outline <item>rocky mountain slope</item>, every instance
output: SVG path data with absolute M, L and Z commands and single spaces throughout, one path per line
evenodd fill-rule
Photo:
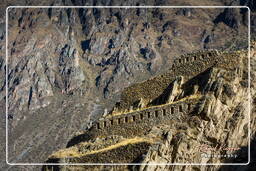
M 145 164 L 160 163 L 167 165 L 155 166 L 149 166 L 143 165 L 135 167 L 130 167 L 120 166 L 119 169 L 140 170 L 176 170 L 177 166 L 169 166 L 165 163 L 216 163 L 231 162 L 235 159 L 239 158 L 239 151 L 242 146 L 247 146 L 249 140 L 248 133 L 249 114 L 248 83 L 248 60 L 247 52 L 242 52 L 223 54 L 201 53 L 183 57 L 184 59 L 195 57 L 200 61 L 205 60 L 210 67 L 200 71 L 198 75 L 194 76 L 191 75 L 197 61 L 191 61 L 190 74 L 191 78 L 185 79 L 184 68 L 180 67 L 181 76 L 174 63 L 172 70 L 178 78 L 180 76 L 182 81 L 174 81 L 166 88 L 174 91 L 163 91 L 165 97 L 167 97 L 167 101 L 159 101 L 153 107 L 157 105 L 157 109 L 149 110 L 152 106 L 150 102 L 143 107 L 139 107 L 134 111 L 127 111 L 134 114 L 128 115 L 119 110 L 119 114 L 111 113 L 112 117 L 107 115 L 105 120 L 99 125 L 103 132 L 99 131 L 99 133 L 92 127 L 76 138 L 76 143 L 72 142 L 69 148 L 57 152 L 51 155 L 48 162 L 71 163 L 141 163 Z M 43 170 L 58 169 L 56 170 L 75 169 L 77 167 L 62 166 L 46 166 Z M 117 124 L 113 116 L 125 115 L 128 120 Z M 95 166 L 79 166 L 79 168 L 101 170 L 103 167 Z M 151 121 L 141 128 L 140 126 L 144 124 L 145 118 Z M 194 88 L 188 93 L 188 85 Z M 238 161 L 241 163 L 246 163 L 247 159 Z M 134 92 L 139 93 L 140 89 L 136 88 Z M 213 58 L 216 58 L 212 63 L 208 60 Z M 148 82 L 155 83 L 150 80 L 143 83 L 144 85 Z M 119 121 L 122 117 L 117 117 L 117 121 Z M 121 127 L 112 125 L 121 124 Z M 149 88 L 142 86 L 143 90 Z M 139 122 L 137 116 L 141 116 Z M 158 123 L 155 120 L 163 120 Z M 188 65 L 189 61 L 183 65 Z M 199 166 L 192 169 L 200 168 Z M 160 83 L 164 84 L 164 80 Z M 208 55 L 209 59 L 205 56 Z
M 8 51 L 9 57 L 8 64 L 9 68 L 8 73 L 9 80 L 5 81 L 5 38 L 6 40 L 4 10 L 1 10 L 0 38 L 0 94 L 1 118 L 1 134 L 5 136 L 5 95 L 6 81 L 8 85 L 9 112 L 8 116 L 9 144 L 9 162 L 44 162 L 52 152 L 65 147 L 78 130 L 83 131 L 89 127 L 91 122 L 110 112 L 115 104 L 121 99 L 120 94 L 126 87 L 164 73 L 172 66 L 174 60 L 182 54 L 213 48 L 221 50 L 231 51 L 245 48 L 247 41 L 247 29 L 246 10 L 201 9 L 88 9 L 9 9 Z M 125 1 L 121 2 L 117 1 L 58 1 L 51 0 L 43 1 L 14 1 L 9 0 L 1 4 L 1 9 L 11 5 L 144 5 L 249 5 L 252 11 L 251 22 L 252 38 L 255 32 L 255 1 L 213 1 L 193 2 L 188 0 L 184 1 Z M 0 139 L 1 147 L 1 157 L 5 157 L 5 137 Z M 3 159 L 0 169 L 15 169 L 16 167 L 6 165 Z M 33 166 L 24 168 L 33 170 Z

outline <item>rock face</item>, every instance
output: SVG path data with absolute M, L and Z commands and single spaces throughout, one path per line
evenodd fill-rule
M 241 22 L 241 18 L 238 17 L 240 17 L 238 13 L 239 13 L 239 9 L 225 9 L 223 13 L 222 13 L 215 19 L 215 23 L 223 22 L 224 23 L 229 26 L 233 28 L 238 28 Z
M 8 116 L 1 115 L 1 135 L 5 135 L 5 119 L 8 119 L 9 163 L 44 162 L 52 152 L 65 147 L 76 134 L 77 130 L 82 132 L 92 127 L 95 122 L 104 114 L 133 111 L 150 106 L 174 102 L 193 94 L 202 93 L 205 86 L 205 93 L 214 92 L 214 98 L 205 98 L 201 103 L 210 106 L 221 98 L 221 102 L 229 106 L 234 102 L 227 99 L 236 97 L 238 88 L 225 83 L 217 76 L 211 76 L 206 85 L 190 84 L 185 77 L 180 82 L 178 78 L 173 83 L 166 81 L 162 90 L 170 86 L 165 96 L 158 98 L 150 98 L 135 94 L 129 104 L 122 103 L 122 94 L 125 94 L 125 89 L 139 82 L 143 82 L 165 73 L 177 62 L 180 55 L 200 50 L 215 49 L 230 51 L 247 48 L 247 11 L 243 9 L 237 11 L 220 9 L 160 9 L 156 8 L 148 9 L 123 9 L 113 8 L 101 9 L 97 8 L 89 9 L 84 8 L 70 9 L 66 8 L 32 9 L 8 9 L 8 61 L 5 60 L 5 44 L 6 36 L 4 11 L 6 7 L 12 5 L 66 5 L 70 6 L 81 5 L 180 5 L 188 4 L 193 5 L 190 1 L 179 2 L 169 1 L 108 1 L 54 0 L 38 1 L 8 0 L 0 4 L 0 110 L 5 112 L 5 100 L 8 96 Z M 231 5 L 248 5 L 252 12 L 251 22 L 252 38 L 255 30 L 255 1 L 241 1 Z M 135 153 L 139 155 L 149 150 L 148 142 L 143 141 L 132 145 L 138 149 L 142 143 L 144 151 Z M 208 121 L 213 116 L 201 105 L 202 117 Z M 0 137 L 1 157 L 5 157 L 5 138 Z M 203 5 L 224 5 L 222 1 L 205 1 Z M 0 170 L 17 169 L 2 162 L 0 166 Z M 6 98 L 5 90 L 8 83 L 8 93 Z M 184 86 L 188 86 L 191 92 L 187 92 Z M 4 79 L 7 71 L 8 80 Z M 223 71 L 217 69 L 216 74 Z M 119 102 L 123 108 L 115 104 Z M 28 169 L 24 166 L 18 169 Z M 224 15 L 224 19 L 217 18 Z M 34 170 L 35 166 L 28 168 Z M 202 120 L 199 116 L 196 120 Z M 151 91 L 143 92 L 147 94 Z M 225 96 L 220 95 L 224 92 Z M 8 63 L 8 71 L 6 67 Z M 156 86 L 152 88 L 160 88 Z
M 183 83 L 183 77 L 181 77 L 183 76 L 179 77 L 175 80 L 174 81 L 170 89 L 169 97 L 168 98 L 167 103 L 169 103 L 173 102 L 175 98 L 179 96 L 180 93 L 181 95 L 180 89 L 181 91 L 181 86 Z
M 210 56 L 218 62 L 213 62 L 210 68 L 206 68 L 197 75 L 186 79 L 178 75 L 182 70 L 173 69 L 177 77 L 172 84 L 168 97 L 173 97 L 170 102 L 169 99 L 162 104 L 149 104 L 136 110 L 128 112 L 111 113 L 97 122 L 93 124 L 91 128 L 72 139 L 69 144 L 69 148 L 57 152 L 51 155 L 47 162 L 62 162 L 64 158 L 66 162 L 73 163 L 78 161 L 81 163 L 93 163 L 103 160 L 102 156 L 107 157 L 102 161 L 108 163 L 123 162 L 125 157 L 127 163 L 142 163 L 143 165 L 128 169 L 131 170 L 181 170 L 180 166 L 171 166 L 167 163 L 222 163 L 235 161 L 239 158 L 243 158 L 238 163 L 246 163 L 248 158 L 240 154 L 241 147 L 248 145 L 248 133 L 249 119 L 248 115 L 250 111 L 249 105 L 248 86 L 245 82 L 248 82 L 248 60 L 246 52 L 239 52 L 233 53 L 228 53 L 224 55 L 218 52 L 215 56 Z M 145 142 L 150 140 L 151 142 L 147 148 L 139 147 L 139 153 L 133 153 L 133 159 L 128 151 L 122 154 L 117 153 L 116 151 L 126 149 L 130 151 L 137 151 L 136 140 L 139 136 Z M 59 169 L 62 170 L 69 169 L 69 166 L 62 167 L 50 166 L 44 166 L 43 170 Z M 94 147 L 100 142 L 101 146 L 100 150 L 94 148 L 89 150 L 85 145 L 89 143 Z M 110 138 L 114 136 L 114 142 L 102 141 L 102 137 Z M 120 135 L 123 141 L 130 143 L 125 143 L 120 147 Z M 207 58 L 200 58 L 201 54 L 194 57 L 204 61 Z M 83 152 L 78 148 L 86 148 L 88 152 Z M 197 169 L 207 170 L 207 168 L 197 166 Z M 189 90 L 189 88 L 197 87 L 197 91 Z M 99 170 L 104 169 L 96 166 L 92 169 Z M 119 157 L 110 156 L 112 153 L 118 154 Z M 153 163 L 161 163 L 161 165 L 149 165 Z M 79 166 L 87 170 L 89 166 Z M 215 169 L 222 169 L 218 166 L 214 166 Z M 185 58 L 188 56 L 182 56 L 181 61 Z M 184 166 L 183 168 L 190 168 L 190 166 Z

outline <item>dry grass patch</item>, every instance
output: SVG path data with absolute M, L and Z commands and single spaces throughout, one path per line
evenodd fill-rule
M 121 112 L 111 113 L 111 114 L 106 116 L 106 118 L 111 118 L 111 117 L 120 115 L 127 114 L 134 112 L 138 112 L 148 109 L 156 108 L 160 108 L 171 104 L 174 104 L 188 100 L 194 99 L 198 99 L 202 97 L 202 95 L 200 94 L 195 94 L 188 96 L 173 102 L 168 103 L 160 105 L 154 106 L 150 106 L 142 108 L 140 108 L 133 110 Z
M 56 152 L 50 156 L 48 157 L 51 158 L 61 158 L 76 157 L 80 157 L 88 155 L 93 154 L 99 153 L 111 150 L 124 146 L 131 144 L 135 144 L 139 143 L 146 142 L 151 144 L 155 142 L 153 139 L 142 138 L 140 137 L 136 137 L 134 138 L 128 139 L 124 139 L 124 140 L 120 142 L 109 146 L 104 148 L 93 151 L 91 151 L 84 153 L 79 152 L 78 147 L 76 146 L 61 150 Z M 81 143 L 80 145 L 82 145 Z

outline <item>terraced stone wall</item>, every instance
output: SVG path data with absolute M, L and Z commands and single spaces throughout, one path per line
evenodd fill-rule
M 183 116 L 193 112 L 197 102 L 190 99 L 190 100 L 178 102 L 173 104 L 169 104 L 163 105 L 157 107 L 153 107 L 138 111 L 132 112 L 111 117 L 100 120 L 94 124 L 88 134 L 90 138 L 94 138 L 103 136 L 116 135 L 120 135 L 124 137 L 132 137 L 142 135 L 149 131 L 154 125 L 161 124 L 172 124 L 173 120 L 178 120 L 182 121 Z
M 135 106 L 140 100 L 142 98 L 146 100 L 153 100 L 160 96 L 176 78 L 178 76 L 183 76 L 186 80 L 191 78 L 213 66 L 217 65 L 221 58 L 224 58 L 216 51 L 209 52 L 200 52 L 193 54 L 187 55 L 175 60 L 171 69 L 166 73 L 162 75 L 157 76 L 147 81 L 132 85 L 124 90 L 121 95 L 121 99 L 117 108 L 121 111 L 127 110 L 131 106 Z

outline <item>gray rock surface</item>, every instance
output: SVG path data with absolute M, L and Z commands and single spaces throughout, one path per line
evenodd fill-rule
M 97 1 L 93 0 L 85 2 L 81 0 L 76 1 L 66 0 L 26 1 L 8 0 L 1 4 L 0 18 L 0 93 L 1 123 L 1 134 L 5 136 L 5 84 L 8 83 L 9 113 L 8 117 L 9 143 L 9 162 L 43 162 L 52 151 L 65 147 L 67 142 L 77 130 L 84 129 L 85 125 L 105 112 L 97 107 L 108 108 L 110 110 L 118 98 L 120 90 L 136 82 L 142 81 L 163 72 L 171 66 L 173 59 L 181 54 L 205 48 L 223 48 L 229 50 L 232 42 L 236 42 L 233 48 L 243 48 L 246 41 L 246 23 L 234 24 L 237 18 L 242 20 L 246 13 L 237 14 L 229 13 L 227 17 L 228 22 L 222 21 L 226 25 L 214 24 L 214 18 L 226 11 L 220 10 L 207 11 L 203 10 L 174 10 L 168 15 L 168 10 L 152 9 L 45 9 L 9 9 L 9 41 L 8 80 L 5 79 L 6 62 L 5 57 L 5 7 L 12 5 L 146 5 L 170 5 L 182 2 L 156 1 Z M 5 137 L 1 138 L 1 160 L 5 155 Z M 255 1 L 240 1 L 241 5 L 249 5 L 254 12 Z M 0 166 L 0 170 L 17 169 L 12 166 L 6 166 L 3 161 Z M 255 13 L 252 17 L 252 31 L 255 30 Z M 213 5 L 223 5 L 222 1 L 208 2 Z M 207 36 L 203 35 L 203 30 L 207 30 L 207 35 L 211 35 L 207 42 Z M 24 167 L 19 168 L 33 170 L 37 167 Z M 141 49 L 147 49 L 145 53 L 141 53 Z M 232 29 L 242 30 L 238 33 Z M 240 37 L 234 41 L 232 37 Z M 199 24 L 191 25 L 192 21 Z M 225 30 L 229 33 L 224 35 Z

